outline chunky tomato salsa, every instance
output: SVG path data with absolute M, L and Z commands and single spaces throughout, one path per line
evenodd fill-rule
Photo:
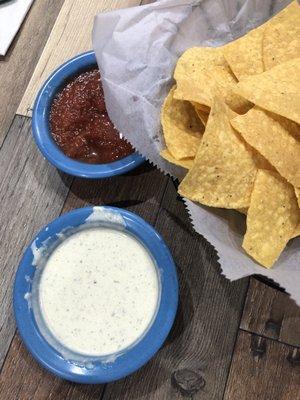
M 134 151 L 131 145 L 122 138 L 109 117 L 106 108 L 100 74 L 98 68 L 81 74 L 68 83 L 56 96 L 51 107 L 50 118 L 50 126 L 53 137 L 55 141 L 65 154 L 71 158 L 84 162 L 99 164 L 112 162 L 127 156 Z

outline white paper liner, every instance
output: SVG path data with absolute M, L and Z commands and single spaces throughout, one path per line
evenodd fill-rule
M 165 146 L 160 123 L 160 111 L 162 103 L 173 83 L 172 76 L 178 58 L 185 49 L 194 46 L 218 46 L 241 36 L 251 29 L 261 24 L 289 3 L 289 0 L 232 0 L 228 2 L 220 0 L 164 0 L 145 6 L 117 10 L 97 15 L 95 19 L 93 34 L 93 44 L 102 78 L 108 112 L 117 128 L 142 155 L 164 172 L 181 179 L 187 171 L 169 163 L 160 157 L 159 153 Z M 241 247 L 243 232 L 244 217 L 237 212 L 206 207 L 185 200 L 195 230 L 206 238 L 216 249 L 224 275 L 232 281 L 253 274 L 264 275 L 283 286 L 300 305 L 300 237 L 290 242 L 278 261 L 271 270 L 263 268 L 246 255 Z

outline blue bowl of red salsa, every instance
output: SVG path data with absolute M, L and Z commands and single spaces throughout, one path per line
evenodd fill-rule
M 71 59 L 62 65 L 50 75 L 38 93 L 33 109 L 32 124 L 33 135 L 38 147 L 46 159 L 58 169 L 71 175 L 87 178 L 103 178 L 123 174 L 135 168 L 145 161 L 143 157 L 137 153 L 115 128 L 107 113 L 101 80 L 94 52 L 90 51 L 79 55 Z

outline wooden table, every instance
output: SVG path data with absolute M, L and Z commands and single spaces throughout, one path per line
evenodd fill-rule
M 55 33 L 50 38 L 17 113 L 25 114 L 35 79 L 41 76 L 51 60 L 51 48 L 59 32 L 69 29 L 67 20 L 72 13 L 72 0 L 35 1 L 8 54 L 0 59 L 0 176 L 1 232 L 0 253 L 0 400 L 86 399 L 138 399 L 177 400 L 185 397 L 202 400 L 293 400 L 300 399 L 300 310 L 286 294 L 259 278 L 247 278 L 231 283 L 221 275 L 216 253 L 208 242 L 193 231 L 183 203 L 177 194 L 175 183 L 147 163 L 127 175 L 99 181 L 90 181 L 74 178 L 60 173 L 42 158 L 32 139 L 30 117 L 16 114 L 17 109 L 55 22 Z M 12 310 L 12 288 L 15 272 L 24 249 L 34 235 L 44 224 L 66 211 L 83 206 L 102 204 L 123 207 L 138 214 L 153 225 L 165 239 L 175 259 L 180 281 L 180 304 L 175 324 L 164 346 L 146 366 L 126 379 L 111 384 L 90 386 L 70 383 L 57 378 L 40 367 L 24 347 L 16 331 Z M 138 5 L 140 1 L 113 1 L 97 1 L 101 8 Z M 95 0 L 87 0 L 84 4 L 91 7 L 96 4 Z

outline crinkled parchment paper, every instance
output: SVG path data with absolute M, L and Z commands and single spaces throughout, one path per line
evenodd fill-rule
M 180 179 L 185 173 L 180 167 L 173 166 L 159 156 L 159 152 L 165 147 L 160 124 L 160 111 L 161 105 L 172 83 L 173 71 L 177 60 L 184 50 L 193 46 L 218 46 L 241 36 L 251 29 L 261 24 L 289 3 L 289 0 L 201 0 L 196 1 L 186 0 L 162 0 L 146 6 L 122 9 L 96 15 L 93 33 L 93 44 L 102 77 L 108 112 L 119 131 L 134 145 L 136 149 L 160 169 Z M 233 211 L 208 208 L 186 200 L 186 204 L 195 230 L 206 238 L 216 249 L 224 275 L 232 280 L 256 273 L 269 277 L 286 289 L 296 301 L 300 305 L 300 238 L 291 241 L 273 268 L 268 270 L 258 265 L 245 254 L 241 247 L 242 238 L 245 227 L 244 217 Z

